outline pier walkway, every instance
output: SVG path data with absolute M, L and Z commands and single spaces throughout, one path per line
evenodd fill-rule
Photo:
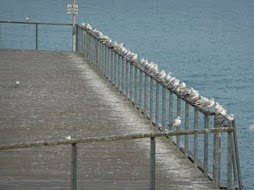
M 157 131 L 137 109 L 133 109 L 132 104 L 110 83 L 79 55 L 72 52 L 22 51 L 0 50 L 0 144 L 42 141 L 48 141 L 67 138 L 69 135 L 73 139 L 87 137 L 97 137 Z M 118 190 L 137 189 L 135 190 L 149 189 L 149 164 L 150 138 L 137 140 L 84 144 L 78 144 L 78 189 Z M 51 189 L 70 189 L 71 146 L 56 146 L 54 147 L 30 148 L 5 151 L 0 151 L 0 190 L 24 189 L 28 190 Z M 173 190 L 182 189 L 213 189 L 212 182 L 198 169 L 171 143 L 165 138 L 156 138 L 156 189 L 169 189 Z M 15 85 L 15 81 L 20 81 L 19 85 Z

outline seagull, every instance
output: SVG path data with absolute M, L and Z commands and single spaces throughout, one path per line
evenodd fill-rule
M 157 78 L 160 82 L 163 82 L 165 77 L 166 77 L 166 72 L 163 70 L 162 70 L 158 73 Z
M 168 89 L 172 89 L 177 86 L 180 82 L 180 80 L 176 79 L 178 78 L 173 77 L 170 82 L 168 86 L 167 87 Z
M 181 96 L 185 96 L 191 93 L 191 90 L 186 87 L 179 87 L 179 89 L 178 87 L 176 91 L 177 93 L 178 94 Z
M 92 26 L 91 25 L 87 23 L 86 25 L 85 23 L 85 27 L 90 30 L 92 30 Z
M 27 18 L 24 20 L 29 21 L 29 17 L 25 17 Z
M 177 91 L 178 88 L 185 88 L 186 86 L 186 84 L 182 81 L 180 81 L 178 85 L 177 85 L 172 89 L 175 91 Z
M 15 87 L 18 87 L 20 85 L 20 81 L 15 81 Z
M 222 116 L 226 116 L 228 114 L 227 110 L 222 106 L 224 105 L 219 104 L 221 103 L 216 102 L 215 109 L 216 109 L 216 113 L 222 115 Z
M 180 127 L 181 123 L 181 119 L 180 116 L 177 116 L 171 123 L 170 121 L 170 126 L 173 127 Z
M 235 117 L 234 116 L 233 114 L 227 114 L 226 117 L 229 121 L 233 121 Z
M 158 65 L 152 62 L 151 62 L 149 66 L 147 67 L 149 67 L 148 72 L 150 74 L 154 76 L 155 75 L 159 72 Z
M 67 140 L 71 140 L 71 136 L 69 134 L 66 138 Z
M 164 85 L 167 86 L 170 82 L 171 77 L 172 79 L 171 73 L 168 73 L 164 79 Z
M 193 103 L 197 101 L 198 100 L 200 96 L 198 91 L 192 88 L 190 90 L 190 94 L 188 94 L 187 99 L 191 102 Z
M 200 99 L 197 100 L 195 104 L 196 105 L 203 108 L 208 108 L 212 107 L 215 103 L 215 102 L 214 98 L 209 99 L 205 97 L 201 96 Z

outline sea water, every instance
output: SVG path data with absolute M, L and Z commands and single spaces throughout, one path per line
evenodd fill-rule
M 254 101 L 254 0 L 248 0 L 132 0 L 78 0 L 79 6 L 79 14 L 76 19 L 78 23 L 89 23 L 94 27 L 118 42 L 123 42 L 127 48 L 143 57 L 153 61 L 159 64 L 159 68 L 172 73 L 181 80 L 185 81 L 187 85 L 199 90 L 202 95 L 209 97 L 213 97 L 233 113 L 236 117 L 243 183 L 245 189 L 254 189 L 254 115 L 253 111 Z M 30 21 L 71 23 L 71 16 L 66 14 L 66 4 L 72 2 L 65 0 L 43 0 L 39 1 L 29 0 L 0 0 L 0 20 L 24 21 L 28 17 Z M 0 24 L 0 48 L 34 48 L 34 26 L 11 26 L 4 24 Z M 39 26 L 39 49 L 62 50 L 71 50 L 71 29 L 57 27 L 53 28 Z M 55 33 L 51 34 L 52 29 Z

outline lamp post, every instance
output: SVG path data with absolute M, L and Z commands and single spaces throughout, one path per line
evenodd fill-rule
M 76 26 L 75 28 L 76 20 L 76 14 L 72 14 L 72 25 L 73 23 L 72 28 L 72 50 L 75 51 L 76 51 Z M 76 0 L 73 0 L 73 5 L 76 5 Z
M 67 4 L 67 13 L 68 15 L 72 15 L 72 51 L 76 51 L 76 25 L 75 27 L 76 23 L 76 16 L 78 13 L 78 7 L 77 0 L 73 0 L 72 4 Z

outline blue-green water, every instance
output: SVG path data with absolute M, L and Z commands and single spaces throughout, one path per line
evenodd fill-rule
M 242 172 L 243 181 L 245 189 L 254 189 L 254 128 L 254 116 L 253 112 L 254 102 L 254 10 L 254 0 L 248 0 L 153 0 L 78 0 L 80 11 L 77 19 L 78 23 L 87 22 L 113 39 L 119 42 L 124 42 L 126 46 L 143 57 L 148 58 L 159 64 L 160 68 L 173 72 L 177 77 L 196 89 L 203 95 L 214 98 L 225 105 L 236 117 L 238 131 Z M 71 17 L 66 14 L 66 5 L 70 1 L 62 0 L 43 0 L 39 1 L 29 0 L 0 0 L 0 20 L 13 20 L 24 21 L 27 16 L 30 21 L 55 22 L 71 22 Z M 34 48 L 34 33 L 27 32 L 27 26 L 22 25 L 18 27 L 1 24 L 0 29 L 0 48 Z M 39 49 L 46 49 L 71 50 L 71 30 L 64 28 L 53 28 L 41 27 L 39 34 Z M 30 31 L 34 30 L 34 26 L 30 26 Z M 54 29 L 55 34 L 51 34 Z

